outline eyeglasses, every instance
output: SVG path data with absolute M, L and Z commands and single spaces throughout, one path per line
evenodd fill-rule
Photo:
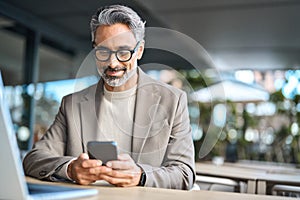
M 104 62 L 108 61 L 113 53 L 114 53 L 116 57 L 119 62 L 125 62 L 129 61 L 132 57 L 132 55 L 137 51 L 140 42 L 138 42 L 134 48 L 133 50 L 121 49 L 120 49 L 116 51 L 111 51 L 110 49 L 102 47 L 97 47 L 93 50 L 95 50 L 95 56 L 98 61 Z

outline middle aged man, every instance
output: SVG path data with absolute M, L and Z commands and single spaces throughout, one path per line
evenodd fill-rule
M 53 181 L 70 180 L 80 184 L 87 185 L 99 180 L 104 180 L 117 186 L 141 186 L 184 189 L 191 189 L 195 179 L 194 168 L 194 151 L 188 114 L 186 94 L 182 91 L 166 84 L 153 80 L 138 67 L 137 62 L 143 55 L 144 45 L 144 23 L 135 11 L 125 6 L 115 5 L 102 8 L 92 17 L 91 24 L 92 39 L 94 46 L 94 52 L 98 71 L 101 76 L 100 81 L 95 85 L 76 93 L 64 97 L 55 120 L 42 139 L 35 144 L 33 148 L 26 156 L 23 163 L 26 175 Z M 119 155 L 117 160 L 109 162 L 103 167 L 101 161 L 89 159 L 86 147 L 87 141 L 107 141 L 112 139 L 118 143 Z

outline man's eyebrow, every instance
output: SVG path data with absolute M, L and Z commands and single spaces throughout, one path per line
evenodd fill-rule
M 125 50 L 129 49 L 133 48 L 132 47 L 128 45 L 121 45 L 123 46 L 118 46 L 117 49 L 122 49 L 120 50 L 125 49 L 127 49 Z M 111 49 L 105 46 L 99 45 L 100 46 L 96 46 L 95 48 L 100 49 L 110 50 Z
M 95 48 L 100 49 L 105 49 L 109 50 L 109 48 L 105 46 L 99 45 L 100 46 L 96 46 Z
M 127 45 L 121 45 L 123 46 L 119 46 L 118 49 L 130 49 L 132 47 Z

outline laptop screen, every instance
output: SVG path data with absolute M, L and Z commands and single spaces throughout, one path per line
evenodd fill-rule
M 21 163 L 19 151 L 16 139 L 16 136 L 14 132 L 8 105 L 6 103 L 4 95 L 4 88 L 1 73 L 0 74 L 0 132 L 1 136 L 0 143 L 0 158 L 1 162 L 0 169 L 0 199 L 9 199 L 6 197 L 10 197 L 12 199 L 23 199 L 27 193 L 27 188 L 25 182 L 24 175 Z

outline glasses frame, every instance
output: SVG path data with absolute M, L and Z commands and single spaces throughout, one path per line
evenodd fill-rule
M 95 47 L 94 52 L 94 54 L 97 60 L 101 62 L 108 62 L 106 61 L 110 60 L 112 54 L 115 54 L 115 56 L 119 62 L 128 62 L 130 59 L 131 61 L 131 59 L 133 55 L 137 50 L 139 46 L 140 42 L 141 41 L 137 42 L 137 43 L 133 50 L 121 49 L 114 51 L 113 51 L 109 49 L 106 50 L 109 52 L 109 55 L 107 59 L 106 60 L 102 60 L 98 58 L 96 53 L 99 49 L 100 51 L 100 48 Z M 119 54 L 117 53 L 121 51 L 126 51 L 130 52 L 130 57 L 126 60 L 120 60 L 117 55 Z

